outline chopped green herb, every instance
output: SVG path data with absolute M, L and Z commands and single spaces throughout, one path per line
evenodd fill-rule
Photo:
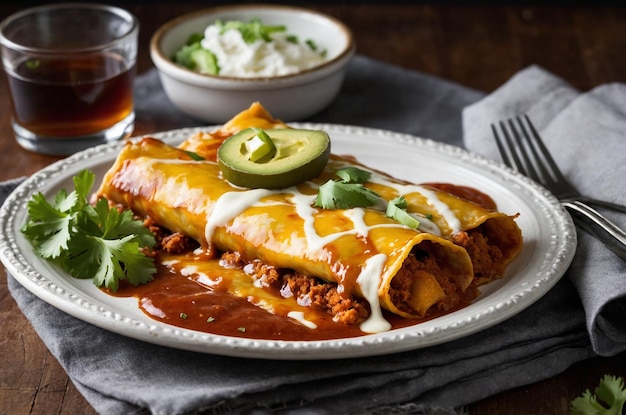
M 206 321 L 210 323 L 211 322 L 215 321 L 215 318 L 213 317 L 208 317 Z
M 244 327 L 239 327 L 237 330 L 243 333 L 244 332 L 246 331 L 246 328 Z
M 427 213 L 424 215 L 426 219 L 431 220 L 433 219 L 433 215 L 431 213 Z
M 154 235 L 143 225 L 142 221 L 134 219 L 131 211 L 127 210 L 120 212 L 115 208 L 110 208 L 107 199 L 100 198 L 93 207 L 89 204 L 88 197 L 96 177 L 91 171 L 83 170 L 73 177 L 75 190 L 69 193 L 63 188 L 55 196 L 53 203 L 48 202 L 42 193 L 34 194 L 27 206 L 29 221 L 20 229 L 33 246 L 36 253 L 41 257 L 55 262 L 72 276 L 83 279 L 92 278 L 97 287 L 103 286 L 115 292 L 119 288 L 119 280 L 127 280 L 134 285 L 139 285 L 152 280 L 156 269 L 153 259 L 145 255 L 144 250 L 153 248 L 155 241 Z
M 337 176 L 347 183 L 364 183 L 371 178 L 371 172 L 355 167 L 347 167 L 345 168 L 339 169 L 336 173 Z
M 354 167 L 348 167 L 337 171 L 336 174 L 341 180 L 330 180 L 319 187 L 317 196 L 314 202 L 314 207 L 320 207 L 324 209 L 346 209 L 358 207 L 367 207 L 375 205 L 381 200 L 380 196 L 373 191 L 362 184 L 370 177 L 371 173 L 367 171 Z
M 205 158 L 194 152 L 190 151 L 185 151 L 187 155 L 191 158 L 196 161 L 200 161 L 205 160 Z
M 186 313 L 182 312 L 179 314 L 180 318 L 181 318 L 186 320 L 188 317 L 188 315 Z
M 380 198 L 375 192 L 358 183 L 348 183 L 341 181 L 330 180 L 319 187 L 319 191 L 314 203 L 314 207 L 320 207 L 324 209 L 348 209 L 358 207 L 367 207 L 375 205 L 379 202 Z
M 588 388 L 583 394 L 572 401 L 570 408 L 570 415 L 621 415 L 626 401 L 626 389 L 624 383 L 624 378 L 610 375 L 605 375 L 600 381 L 593 396 Z
M 263 24 L 259 18 L 252 18 L 248 23 L 234 20 L 224 23 L 220 21 L 216 21 L 216 26 L 220 27 L 220 33 L 222 34 L 229 30 L 238 30 L 241 34 L 244 41 L 249 44 L 253 43 L 258 40 L 262 40 L 268 42 L 272 40 L 270 34 L 277 32 L 282 32 L 286 31 L 286 26 L 282 25 L 278 25 L 272 26 Z
M 309 47 L 312 51 L 316 51 L 317 50 L 317 46 L 315 42 L 311 39 L 307 39 L 305 42 Z
M 410 228 L 415 229 L 419 227 L 419 222 L 416 218 L 406 211 L 408 205 L 404 196 L 399 196 L 390 201 L 389 201 L 386 212 L 386 215 L 391 218 Z

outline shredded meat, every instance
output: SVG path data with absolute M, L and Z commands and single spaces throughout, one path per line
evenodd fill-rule
M 453 237 L 453 242 L 465 248 L 469 255 L 473 263 L 475 276 L 473 284 L 478 286 L 487 283 L 503 276 L 505 269 L 505 265 L 503 259 L 503 254 L 498 244 L 493 243 L 497 235 L 493 235 L 489 228 L 485 226 L 481 226 L 473 230 L 466 232 L 460 232 Z

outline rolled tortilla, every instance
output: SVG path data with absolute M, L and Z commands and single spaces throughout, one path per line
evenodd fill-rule
M 277 268 L 286 268 L 338 284 L 343 294 L 364 297 L 369 303 L 374 315 L 380 306 L 405 318 L 423 318 L 433 307 L 446 310 L 459 304 L 473 277 L 471 260 L 465 249 L 437 235 L 408 228 L 389 218 L 382 211 L 360 208 L 337 210 L 316 209 L 312 206 L 318 185 L 334 174 L 334 170 L 348 161 L 330 162 L 324 174 L 310 182 L 284 190 L 244 189 L 233 186 L 221 178 L 218 164 L 211 160 L 194 160 L 187 152 L 147 136 L 139 142 L 128 142 L 104 178 L 97 194 L 134 211 L 138 215 L 150 216 L 164 228 L 187 235 L 206 247 L 210 246 L 222 251 L 238 251 L 246 260 L 258 259 Z

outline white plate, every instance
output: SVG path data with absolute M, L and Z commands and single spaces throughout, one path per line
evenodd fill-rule
M 72 177 L 82 169 L 88 168 L 96 173 L 98 183 L 119 152 L 122 142 L 101 146 L 83 151 L 43 169 L 22 183 L 8 198 L 0 211 L 0 258 L 7 269 L 22 285 L 43 300 L 73 316 L 113 332 L 148 342 L 186 350 L 232 356 L 279 359 L 328 359 L 378 355 L 426 347 L 457 339 L 490 327 L 515 315 L 542 297 L 562 276 L 571 262 L 576 248 L 576 231 L 570 217 L 551 194 L 524 177 L 507 168 L 458 148 L 413 136 L 372 129 L 339 125 L 293 124 L 300 127 L 326 130 L 332 136 L 332 150 L 335 154 L 356 156 L 359 161 L 397 177 L 415 182 L 446 182 L 475 187 L 490 195 L 503 213 L 521 213 L 517 221 L 523 232 L 524 244 L 522 252 L 510 266 L 504 279 L 485 286 L 480 296 L 468 307 L 436 319 L 400 329 L 356 338 L 311 342 L 258 340 L 214 335 L 175 327 L 150 319 L 138 308 L 136 299 L 109 296 L 96 288 L 90 280 L 75 279 L 34 254 L 30 244 L 19 231 L 26 218 L 26 206 L 33 193 L 40 191 L 49 198 L 62 188 L 73 189 Z M 172 144 L 177 144 L 201 128 L 168 131 L 154 136 Z

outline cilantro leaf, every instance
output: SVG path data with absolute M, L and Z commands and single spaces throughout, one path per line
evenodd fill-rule
M 77 202 L 79 207 L 83 207 L 83 206 L 88 204 L 88 197 L 91 190 L 95 181 L 95 175 L 91 172 L 87 170 L 81 170 L 78 174 L 73 177 L 73 182 L 76 192 L 78 196 Z
M 381 200 L 380 196 L 376 193 L 362 184 L 370 178 L 371 172 L 360 169 L 356 167 L 348 167 L 337 170 L 336 175 L 341 179 L 337 181 L 332 179 L 319 187 L 318 194 L 314 203 L 314 207 L 320 207 L 324 209 L 347 209 L 357 207 L 367 207 L 377 205 Z
M 36 253 L 46 259 L 55 261 L 72 276 L 85 279 L 92 278 L 96 286 L 104 286 L 114 291 L 118 290 L 120 280 L 126 279 L 135 286 L 151 280 L 156 268 L 153 260 L 144 254 L 144 250 L 152 248 L 155 243 L 154 235 L 138 220 L 134 219 L 131 211 L 120 211 L 110 206 L 106 199 L 100 198 L 93 206 L 89 204 L 88 197 L 95 180 L 95 175 L 86 169 L 74 176 L 74 191 L 68 194 L 64 188 L 55 195 L 54 204 L 49 203 L 41 193 L 35 194 L 27 205 L 29 220 L 22 228 L 22 232 L 32 244 Z
M 60 256 L 62 250 L 67 249 L 67 244 L 71 234 L 72 215 L 71 210 L 72 204 L 76 202 L 77 196 L 75 192 L 69 195 L 63 190 L 58 193 L 54 205 L 50 204 L 42 193 L 38 193 L 34 195 L 27 205 L 28 212 L 31 218 L 29 223 L 22 228 L 22 231 L 29 240 L 33 243 L 36 253 L 44 258 L 55 258 Z
M 384 204 L 380 206 L 384 201 L 377 193 L 362 184 L 370 179 L 372 172 L 352 166 L 337 170 L 336 175 L 340 180 L 330 180 L 320 186 L 315 200 L 313 206 L 325 209 L 346 209 L 358 207 L 369 207 L 377 205 L 381 210 L 385 210 Z M 404 196 L 398 196 L 387 203 L 386 210 L 386 216 L 412 229 L 417 229 L 420 224 L 419 220 L 413 215 L 407 212 L 408 204 Z
M 314 203 L 314 207 L 320 207 L 326 209 L 347 209 L 357 207 L 368 207 L 377 204 L 380 198 L 376 193 L 360 184 L 354 183 L 348 183 L 341 181 L 330 180 L 319 187 L 319 191 Z
M 371 172 L 354 167 L 350 166 L 352 167 L 348 167 L 340 169 L 335 174 L 345 182 L 350 183 L 365 183 L 371 176 Z
M 583 394 L 572 401 L 570 408 L 570 415 L 621 415 L 626 401 L 626 390 L 623 378 L 610 375 L 605 375 L 600 381 L 599 385 L 595 390 L 595 395 L 592 395 L 590 391 L 586 390 Z
M 399 196 L 389 201 L 386 212 L 386 215 L 391 218 L 410 228 L 415 229 L 419 227 L 420 222 L 413 216 L 409 213 L 407 211 L 408 204 L 404 196 Z
M 192 160 L 196 161 L 200 161 L 205 160 L 205 158 L 195 152 L 189 151 L 185 151 L 185 152 Z

